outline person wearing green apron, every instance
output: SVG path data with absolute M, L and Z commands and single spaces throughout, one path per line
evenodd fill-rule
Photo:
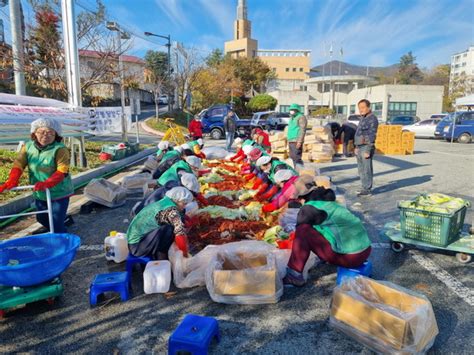
M 188 240 L 183 219 L 185 206 L 193 200 L 192 193 L 184 187 L 175 187 L 167 192 L 161 200 L 152 203 L 143 208 L 133 219 L 128 228 L 126 236 L 130 253 L 137 257 L 149 257 L 154 260 L 158 260 L 167 259 L 168 250 L 174 241 L 178 249 L 182 251 L 184 256 L 188 257 Z
M 256 163 L 257 168 L 259 169 L 259 173 L 257 175 L 257 180 L 252 188 L 253 190 L 257 190 L 257 194 L 254 196 L 261 200 L 270 200 L 279 190 L 274 177 L 276 173 L 280 170 L 288 170 L 292 171 L 295 176 L 299 174 L 290 166 L 284 162 L 272 157 L 268 155 L 264 155 L 259 158 Z
M 187 143 L 190 148 L 194 154 L 196 156 L 202 159 L 206 159 L 206 155 L 202 152 L 202 150 L 204 146 L 204 142 L 202 138 L 200 138 L 198 139 Z
M 287 139 L 289 147 L 289 153 L 290 157 L 293 161 L 294 166 L 296 170 L 300 170 L 304 165 L 302 158 L 304 139 L 307 126 L 307 119 L 303 114 L 299 105 L 297 104 L 292 104 L 289 108 L 290 118 L 287 130 Z
M 295 234 L 293 242 L 291 255 L 288 263 L 286 276 L 283 281 L 285 285 L 303 286 L 305 282 L 302 272 L 312 250 L 321 260 L 334 265 L 349 268 L 359 267 L 367 260 L 371 252 L 371 242 L 361 220 L 353 214 L 345 207 L 337 202 L 334 191 L 323 187 L 304 187 L 298 191 L 300 197 L 306 202 L 298 213 Z
M 41 118 L 32 122 L 31 127 L 31 140 L 26 143 L 22 148 L 11 169 L 8 180 L 2 185 L 0 185 L 0 193 L 7 191 L 17 186 L 24 170 L 28 166 L 29 183 L 34 186 L 33 196 L 35 200 L 35 204 L 38 211 L 47 210 L 46 194 L 45 190 L 49 189 L 51 193 L 54 233 L 66 233 L 66 227 L 65 222 L 70 196 L 74 194 L 74 190 L 69 170 L 70 157 L 68 149 L 62 142 L 62 130 L 60 122 L 50 118 Z M 50 229 L 48 215 L 44 213 L 36 215 L 38 222 L 48 229 Z

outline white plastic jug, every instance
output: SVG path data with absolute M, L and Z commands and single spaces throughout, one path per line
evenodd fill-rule
M 126 260 L 129 252 L 128 247 L 126 236 L 124 233 L 119 233 L 115 231 L 111 231 L 109 236 L 105 238 L 104 242 L 104 246 L 105 256 L 108 261 L 112 260 L 116 263 L 120 263 Z
M 171 265 L 169 261 L 165 260 L 161 260 L 159 261 L 151 261 L 147 263 L 145 270 L 143 274 L 144 288 L 144 294 L 165 293 L 169 291 L 171 280 Z

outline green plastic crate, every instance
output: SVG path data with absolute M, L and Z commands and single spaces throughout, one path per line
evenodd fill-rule
M 435 212 L 429 212 L 412 208 L 406 208 L 399 206 L 400 212 L 401 231 L 403 236 L 407 238 L 420 241 L 434 245 L 444 247 L 454 242 L 460 238 L 460 233 L 463 226 L 467 207 L 465 206 L 451 214 L 446 214 Z
M 112 157 L 111 161 L 116 161 L 132 155 L 138 153 L 139 149 L 139 144 L 137 143 L 126 143 L 126 148 L 120 149 L 115 145 L 104 145 L 101 150 L 102 152 L 110 154 Z

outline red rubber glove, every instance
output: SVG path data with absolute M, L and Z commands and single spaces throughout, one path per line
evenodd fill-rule
M 256 174 L 252 173 L 245 175 L 244 178 L 245 181 L 249 181 L 255 177 L 256 177 Z
M 66 175 L 59 171 L 55 171 L 50 177 L 43 182 L 37 182 L 34 186 L 34 191 L 43 191 L 47 189 L 51 188 L 55 186 L 64 180 L 65 176 Z
M 245 157 L 245 155 L 242 149 L 238 149 L 240 150 L 235 155 L 230 158 L 230 161 L 237 162 L 241 162 Z
M 260 198 L 264 200 L 268 200 L 270 199 L 278 192 L 279 188 L 276 186 L 272 186 L 269 190 L 260 196 Z
M 259 178 L 257 178 L 253 186 L 252 185 L 252 190 L 256 190 L 257 189 L 263 184 L 263 180 Z
M 0 193 L 4 192 L 5 190 L 9 190 L 15 187 L 17 187 L 23 171 L 19 168 L 15 167 L 13 168 L 12 168 L 9 174 L 9 178 L 8 179 L 4 184 L 0 185 Z
M 200 193 L 196 194 L 196 200 L 204 206 L 208 206 L 209 204 L 208 200 Z
M 206 157 L 206 156 L 202 151 L 198 154 L 195 154 L 196 156 L 202 159 L 205 159 Z
M 199 170 L 198 172 L 198 176 L 200 177 L 205 175 L 211 172 L 211 169 L 202 169 L 204 170 Z
M 276 207 L 272 204 L 271 203 L 264 205 L 262 208 L 262 212 L 267 213 L 272 212 L 276 210 Z
M 266 184 L 263 184 L 259 187 L 255 196 L 255 197 L 259 197 L 260 196 L 267 190 L 268 186 L 268 184 L 264 183 Z
M 182 251 L 184 256 L 187 257 L 188 255 L 188 241 L 187 236 L 183 235 L 178 235 L 176 236 L 175 237 L 175 242 L 178 249 Z

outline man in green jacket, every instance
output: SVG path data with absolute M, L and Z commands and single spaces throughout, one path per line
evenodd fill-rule
M 307 120 L 301 111 L 299 104 L 291 104 L 289 110 L 290 118 L 287 130 L 287 138 L 289 146 L 289 153 L 290 157 L 293 161 L 294 166 L 296 170 L 303 168 L 304 164 L 302 158 L 304 139 L 307 126 Z

